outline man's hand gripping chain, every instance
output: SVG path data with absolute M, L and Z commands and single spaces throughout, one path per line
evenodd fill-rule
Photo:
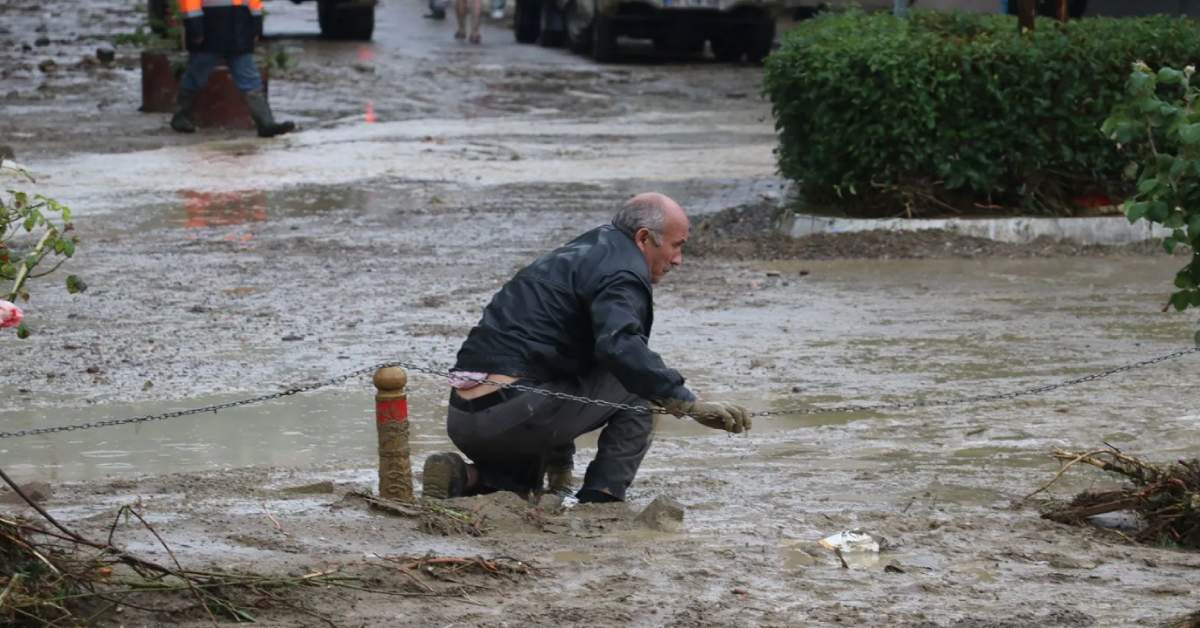
M 665 412 L 679 417 L 689 416 L 701 424 L 714 429 L 722 429 L 729 432 L 738 433 L 750 430 L 752 422 L 750 414 L 744 407 L 732 403 L 716 401 L 688 401 L 676 399 L 669 399 L 657 402 Z

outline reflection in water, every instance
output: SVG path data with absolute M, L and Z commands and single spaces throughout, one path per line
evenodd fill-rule
M 184 228 L 193 229 L 238 225 L 249 223 L 267 221 L 267 193 L 260 191 L 222 192 L 218 193 L 189 190 L 182 190 L 178 193 L 183 199 L 183 207 L 185 214 Z M 251 233 L 242 234 L 242 241 L 250 239 Z

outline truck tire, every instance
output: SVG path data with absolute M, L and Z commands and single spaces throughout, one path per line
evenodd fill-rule
M 518 43 L 527 44 L 535 43 L 539 37 L 541 29 L 541 0 L 516 0 L 516 7 L 514 17 L 514 33 L 515 39 Z
M 578 0 L 572 0 L 568 5 L 565 12 L 565 28 L 566 44 L 571 51 L 580 54 L 590 54 L 592 46 L 592 24 L 591 17 L 583 13 L 578 4 Z
M 592 56 L 595 61 L 602 63 L 614 62 L 617 56 L 617 40 L 615 20 L 610 16 L 601 15 L 596 11 L 592 21 Z
M 740 62 L 744 52 L 743 47 L 737 36 L 736 32 L 713 37 L 710 41 L 713 54 L 717 61 L 725 63 L 735 63 Z
M 565 44 L 566 38 L 565 12 L 557 6 L 557 0 L 543 0 L 541 11 L 541 29 L 539 40 L 540 45 L 544 47 L 561 47 Z
M 750 29 L 750 36 L 746 48 L 747 60 L 751 63 L 760 63 L 769 55 L 773 48 L 775 36 L 775 21 L 770 18 L 766 18 Z
M 338 0 L 318 0 L 318 20 L 323 36 L 330 39 L 369 41 L 373 35 L 375 6 L 368 4 L 360 4 L 343 2 Z

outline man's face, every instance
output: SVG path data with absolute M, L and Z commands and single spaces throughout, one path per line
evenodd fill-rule
M 682 263 L 683 255 L 683 248 L 688 238 L 689 228 L 688 221 L 684 220 L 668 220 L 664 227 L 662 236 L 656 241 L 653 234 L 644 229 L 639 231 L 636 240 L 645 257 L 650 273 L 652 283 L 657 283 L 671 270 Z

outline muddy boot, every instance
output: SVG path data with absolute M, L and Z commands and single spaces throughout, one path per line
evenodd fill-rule
M 571 495 L 573 493 L 572 484 L 572 471 L 571 467 L 559 468 L 550 467 L 546 469 L 545 493 L 561 496 Z
M 243 94 L 253 120 L 257 128 L 258 137 L 268 138 L 293 131 L 295 127 L 294 122 L 288 121 L 279 123 L 275 122 L 265 94 L 262 90 L 252 90 Z
M 423 497 L 437 499 L 444 499 L 463 496 L 466 492 L 466 488 L 468 476 L 467 464 L 458 453 L 437 453 L 429 456 L 425 461 L 423 469 Z
M 197 92 L 180 89 L 177 95 L 177 105 L 176 110 L 171 119 L 170 124 L 171 128 L 176 131 L 182 133 L 194 133 L 196 129 L 194 122 L 192 118 Z

